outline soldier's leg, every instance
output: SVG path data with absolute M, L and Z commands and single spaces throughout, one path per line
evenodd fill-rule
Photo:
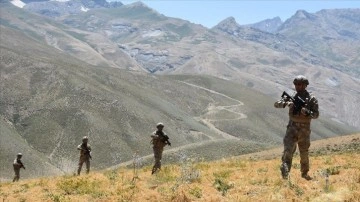
M 88 158 L 86 161 L 86 173 L 88 174 L 90 170 L 90 161 Z
M 161 163 L 163 150 L 160 150 L 159 153 L 158 159 L 159 158 L 158 168 L 161 169 Z
M 288 172 L 290 171 L 292 162 L 293 154 L 296 149 L 296 144 L 295 144 L 297 140 L 296 135 L 297 130 L 296 129 L 294 126 L 288 125 L 287 128 L 286 134 L 283 140 L 284 148 L 282 159 L 282 162 L 280 170 L 281 170 L 283 178 L 287 178 Z
M 18 181 L 19 181 L 20 177 L 20 168 L 14 168 L 15 175 L 13 179 L 13 182 Z
M 299 137 L 299 142 L 298 142 L 300 154 L 301 173 L 304 178 L 311 178 L 308 176 L 309 166 L 309 155 L 310 139 L 310 135 L 311 131 L 309 127 L 305 127 L 301 129 L 301 133 Z
M 152 170 L 152 174 L 154 174 L 161 166 L 161 157 L 160 150 L 156 148 L 154 148 L 153 151 L 154 151 L 154 155 L 155 163 Z
M 82 164 L 83 166 L 84 161 L 81 157 L 79 160 L 77 173 L 79 176 L 82 168 Z
M 20 169 L 16 169 L 14 168 L 15 175 L 13 181 L 14 182 L 15 182 L 19 181 L 20 177 Z

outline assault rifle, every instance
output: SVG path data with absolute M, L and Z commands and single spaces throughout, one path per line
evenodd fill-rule
M 20 163 L 21 167 L 19 167 L 25 169 L 25 167 L 21 161 Z
M 301 97 L 297 96 L 293 97 L 289 95 L 285 90 L 281 96 L 282 97 L 284 101 L 289 101 L 293 102 L 294 106 L 293 110 L 293 114 L 295 115 L 300 113 L 302 108 L 307 105 L 306 104 L 306 103 Z
M 169 137 L 167 135 L 163 135 L 163 137 L 164 143 L 165 143 L 170 146 L 171 146 L 171 144 L 169 140 Z
M 85 154 L 86 155 L 88 155 L 91 160 L 92 158 L 92 157 L 89 149 L 86 149 Z
M 90 151 L 87 147 L 86 145 L 86 149 L 85 147 L 84 149 L 82 145 L 79 149 L 85 152 L 84 154 L 89 156 L 90 159 L 92 159 L 92 157 Z

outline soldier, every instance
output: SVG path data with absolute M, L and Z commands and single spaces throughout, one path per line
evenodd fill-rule
M 161 170 L 161 162 L 163 150 L 166 145 L 172 146 L 171 145 L 171 143 L 169 141 L 169 137 L 162 131 L 164 127 L 163 123 L 159 123 L 156 125 L 157 129 L 157 130 L 152 133 L 151 138 L 152 138 L 151 142 L 153 145 L 153 149 L 155 161 L 155 163 L 152 169 L 152 174 L 154 174 L 157 170 Z
M 13 163 L 13 167 L 15 174 L 14 179 L 13 177 L 13 182 L 18 181 L 19 181 L 20 177 L 20 170 L 21 168 L 25 169 L 25 167 L 21 160 L 22 156 L 22 153 L 18 153 L 16 158 Z
M 309 85 L 309 80 L 304 76 L 300 75 L 295 77 L 293 83 L 295 86 L 296 93 L 294 97 L 296 98 L 298 96 L 303 100 L 305 104 L 297 110 L 297 105 L 289 99 L 285 97 L 275 103 L 274 106 L 277 108 L 282 108 L 289 107 L 289 121 L 287 127 L 286 134 L 283 140 L 284 148 L 282 159 L 282 163 L 280 168 L 283 179 L 287 179 L 291 168 L 293 155 L 296 150 L 296 144 L 298 145 L 300 154 L 301 173 L 301 177 L 307 180 L 313 179 L 308 175 L 309 167 L 309 163 L 308 150 L 310 146 L 310 124 L 311 120 L 319 117 L 318 102 L 316 98 L 306 90 L 307 85 Z
M 90 159 L 92 159 L 91 154 L 91 147 L 88 143 L 88 137 L 86 136 L 85 135 L 82 139 L 82 144 L 78 145 L 77 149 L 80 150 L 80 156 L 77 173 L 79 176 L 84 162 L 86 163 L 86 173 L 88 174 L 90 170 Z

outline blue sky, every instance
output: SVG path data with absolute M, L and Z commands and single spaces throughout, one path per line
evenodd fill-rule
M 282 21 L 284 21 L 294 15 L 296 11 L 301 9 L 311 13 L 314 13 L 322 9 L 349 8 L 360 8 L 360 0 L 343 1 L 333 0 L 307 0 L 303 1 L 297 0 L 284 0 L 280 1 L 266 0 L 255 0 L 251 1 L 239 0 L 234 0 L 230 1 L 226 0 L 151 0 L 143 0 L 142 2 L 160 13 L 170 17 L 180 18 L 198 24 L 211 28 L 226 18 L 231 16 L 235 18 L 238 24 L 244 25 L 245 24 L 249 24 L 276 17 L 280 17 Z M 125 4 L 136 2 L 135 0 L 128 0 L 124 1 L 118 0 Z

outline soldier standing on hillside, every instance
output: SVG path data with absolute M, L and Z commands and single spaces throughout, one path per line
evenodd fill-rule
M 155 163 L 152 169 L 152 174 L 153 174 L 159 170 L 161 169 L 161 162 L 163 150 L 166 145 L 172 146 L 171 145 L 171 143 L 169 141 L 169 137 L 162 131 L 164 127 L 163 123 L 159 123 L 156 125 L 157 129 L 157 130 L 152 133 L 151 138 L 152 138 L 151 142 L 153 145 L 153 149 L 155 161 Z
M 284 179 L 287 179 L 291 168 L 293 155 L 296 150 L 296 144 L 298 144 L 300 155 L 301 172 L 301 176 L 307 180 L 313 179 L 308 175 L 309 167 L 309 157 L 308 150 L 310 146 L 310 124 L 311 120 L 319 117 L 318 104 L 317 99 L 306 90 L 307 85 L 309 85 L 309 81 L 305 76 L 299 75 L 293 81 L 296 91 L 294 98 L 298 96 L 303 100 L 305 104 L 297 110 L 295 110 L 297 107 L 294 102 L 290 99 L 285 97 L 275 103 L 274 106 L 277 108 L 285 108 L 287 105 L 289 108 L 289 122 L 287 126 L 286 134 L 283 140 L 284 145 L 284 149 L 282 158 L 282 162 L 280 170 Z
M 91 147 L 88 143 L 88 137 L 86 136 L 85 135 L 82 139 L 82 144 L 78 145 L 77 149 L 80 150 L 80 156 L 77 173 L 79 176 L 82 168 L 83 163 L 86 163 L 86 173 L 88 174 L 90 170 L 90 159 L 92 158 L 91 155 Z
M 20 153 L 18 153 L 16 158 L 13 163 L 13 167 L 15 174 L 14 179 L 13 177 L 13 182 L 18 181 L 19 181 L 20 177 L 20 169 L 23 168 L 25 169 L 25 167 L 21 160 L 22 156 L 22 154 Z

